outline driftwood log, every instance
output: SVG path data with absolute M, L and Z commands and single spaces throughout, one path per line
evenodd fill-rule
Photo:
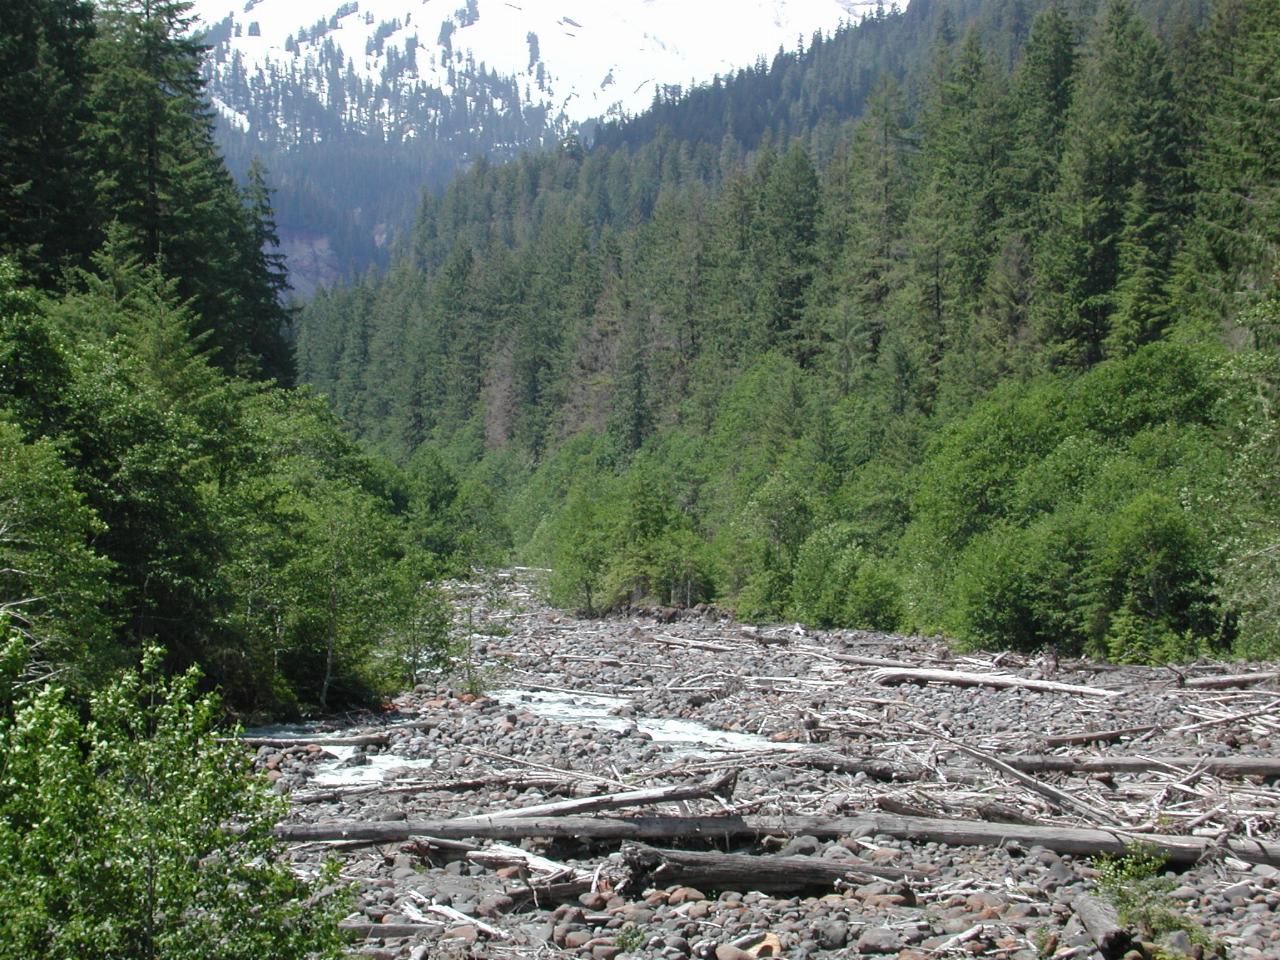
M 1052 736 L 1046 736 L 1043 741 L 1048 747 L 1071 746 L 1094 743 L 1111 743 L 1129 737 L 1139 736 L 1157 730 L 1153 724 L 1143 726 L 1093 731 L 1083 731 L 1078 733 Z
M 1010 674 L 994 674 L 933 669 L 914 669 L 882 668 L 874 671 L 873 678 L 876 683 L 883 685 L 935 682 L 964 687 L 982 686 L 1000 688 L 1018 688 L 1083 696 L 1110 698 L 1121 695 L 1122 691 L 1117 690 L 1025 678 Z
M 386 795 L 406 795 L 429 792 L 464 792 L 496 786 L 501 786 L 520 791 L 534 789 L 550 793 L 569 791 L 576 785 L 573 781 L 549 777 L 531 777 L 495 775 L 464 780 L 432 781 L 407 780 L 403 781 L 392 780 L 383 782 L 302 792 L 292 792 L 287 796 L 291 803 L 301 805 L 334 802 L 373 794 Z
M 451 839 L 484 838 L 513 840 L 535 837 L 552 837 L 612 841 L 671 839 L 723 839 L 777 835 L 810 835 L 827 839 L 885 834 L 899 838 L 961 846 L 1039 845 L 1059 853 L 1123 855 L 1134 841 L 1150 846 L 1155 854 L 1177 864 L 1193 863 L 1218 848 L 1246 862 L 1280 866 L 1280 843 L 1236 838 L 1220 843 L 1206 838 L 1135 833 L 1116 829 L 1106 830 L 1057 826 L 1040 826 L 899 816 L 885 813 L 869 813 L 854 817 L 632 817 L 470 818 L 462 820 L 338 822 L 278 825 L 275 835 L 290 842 L 365 840 L 399 843 L 420 835 Z
M 610 794 L 578 798 L 498 811 L 488 814 L 462 818 L 458 822 L 486 823 L 493 820 L 517 817 L 527 819 L 533 818 L 567 816 L 603 810 L 696 799 L 704 799 L 717 796 L 727 798 L 732 795 L 738 771 L 731 768 L 709 782 L 642 789 Z
M 1280 672 L 1273 671 L 1231 675 L 1206 676 L 1187 679 L 1183 681 L 1182 686 L 1194 689 L 1221 689 L 1245 687 L 1256 685 L 1271 681 L 1280 680 Z
M 923 765 L 894 762 L 873 757 L 851 757 L 823 751 L 802 751 L 779 758 L 775 758 L 775 762 L 808 767 L 819 770 L 854 775 L 861 773 L 874 780 L 885 782 L 906 782 L 930 779 L 935 775 L 932 769 Z
M 851 863 L 806 856 L 763 856 L 659 849 L 644 844 L 630 843 L 622 846 L 622 856 L 633 890 L 650 886 L 663 887 L 675 884 L 706 888 L 785 893 L 812 890 L 829 890 L 841 884 L 862 884 L 884 879 L 900 880 L 909 875 L 907 870 L 862 863 Z
M 1112 906 L 1089 895 L 1081 895 L 1072 903 L 1072 908 L 1082 925 L 1092 938 L 1103 956 L 1107 960 L 1119 960 L 1129 948 L 1133 939 L 1131 932 L 1122 927 L 1119 923 L 1116 910 Z
M 1280 756 L 1239 756 L 1225 757 L 1203 756 L 1118 756 L 1088 757 L 1021 755 L 1006 758 L 1004 762 L 1015 769 L 1025 772 L 1110 773 L 1143 772 L 1160 770 L 1177 771 L 1197 770 L 1221 777 L 1237 777 L 1248 776 L 1271 777 L 1280 776 Z
M 446 928 L 440 924 L 412 923 L 395 923 L 383 924 L 366 922 L 344 921 L 339 924 L 339 932 L 353 939 L 412 938 L 421 936 L 435 938 L 440 936 Z
M 384 732 L 349 736 L 326 737 L 322 735 L 296 738 L 246 737 L 221 738 L 219 742 L 230 743 L 238 743 L 251 747 L 266 747 L 284 749 L 313 746 L 360 746 L 385 745 L 389 743 L 390 735 Z

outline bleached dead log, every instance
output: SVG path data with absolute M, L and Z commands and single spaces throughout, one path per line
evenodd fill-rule
M 1266 705 L 1258 708 L 1243 712 L 1209 719 L 1194 723 L 1181 725 L 1169 731 L 1170 735 L 1184 735 L 1206 729 L 1262 718 L 1268 718 L 1280 708 L 1280 700 L 1274 700 Z
M 1160 770 L 1171 771 L 1186 771 L 1197 770 L 1221 777 L 1241 777 L 1245 776 L 1280 777 L 1280 757 L 1272 756 L 1116 756 L 1082 757 L 1042 755 L 1022 755 L 1005 758 L 1009 766 L 1025 772 L 1110 773 L 1128 773 Z
M 427 792 L 464 792 L 495 787 L 505 787 L 518 790 L 570 791 L 575 783 L 560 778 L 493 775 L 462 780 L 434 781 L 392 781 L 367 785 L 340 787 L 301 793 L 291 793 L 288 798 L 292 804 L 308 804 L 333 802 L 376 793 L 382 796 L 393 795 L 408 795 Z
M 1154 731 L 1158 728 L 1153 725 L 1094 731 L 1084 731 L 1077 733 L 1044 737 L 1044 743 L 1049 747 L 1070 746 L 1093 743 L 1111 743 L 1129 737 L 1137 736 Z
M 855 775 L 861 773 L 874 780 L 885 782 L 906 782 L 932 778 L 935 774 L 933 770 L 920 764 L 904 764 L 872 757 L 850 757 L 824 751 L 802 751 L 787 755 L 776 762 L 791 766 L 802 766 L 825 771 Z
M 494 844 L 488 847 L 466 853 L 466 859 L 489 867 L 518 866 L 528 872 L 545 874 L 543 879 L 569 877 L 577 880 L 590 879 L 590 872 L 577 869 L 510 845 Z
M 824 653 L 825 657 L 838 662 L 861 666 L 880 668 L 914 669 L 916 665 L 910 662 L 886 658 L 836 653 Z
M 276 828 L 276 836 L 286 841 L 369 840 L 398 843 L 420 835 L 450 839 L 484 838 L 514 840 L 539 837 L 616 841 L 670 839 L 718 841 L 728 839 L 777 835 L 809 835 L 829 839 L 887 834 L 902 839 L 962 846 L 1039 845 L 1056 852 L 1080 855 L 1125 854 L 1133 842 L 1143 843 L 1171 863 L 1193 863 L 1217 847 L 1246 862 L 1280 866 L 1280 843 L 1235 837 L 1222 842 L 1200 837 L 1162 835 L 1050 825 L 1038 826 L 902 816 L 883 813 L 869 813 L 854 817 L 627 817 L 493 818 L 484 823 L 468 820 L 333 822 L 309 824 L 282 824 Z
M 445 929 L 439 924 L 413 923 L 392 923 L 386 924 L 352 921 L 344 921 L 339 924 L 339 931 L 348 937 L 359 940 L 425 937 L 437 938 Z
M 291 737 L 287 738 L 253 737 L 221 738 L 219 742 L 230 743 L 238 743 L 251 747 L 266 747 L 284 749 L 313 746 L 323 747 L 330 746 L 368 746 L 389 744 L 390 735 L 386 733 L 372 733 L 359 735 L 327 737 L 322 735 L 311 737 Z
M 708 642 L 660 634 L 654 634 L 643 638 L 644 642 L 655 643 L 663 645 L 689 648 L 721 653 L 736 653 L 741 651 L 743 647 Z
M 516 817 L 528 818 L 567 816 L 604 810 L 696 799 L 705 799 L 718 796 L 726 799 L 731 797 L 737 777 L 737 769 L 729 769 L 709 782 L 642 789 L 603 795 L 578 798 L 498 811 L 488 814 L 463 819 L 481 823 L 496 819 Z
M 410 890 L 409 897 L 422 904 L 426 912 L 436 914 L 457 924 L 473 926 L 477 930 L 492 939 L 507 940 L 511 938 L 511 934 L 481 920 L 472 917 L 449 906 L 434 903 L 424 895 L 415 890 Z
M 529 885 L 508 890 L 506 894 L 519 904 L 532 903 L 543 908 L 551 904 L 577 901 L 581 894 L 592 891 L 595 885 L 593 877 L 563 881 L 533 883 Z
M 915 669 L 881 668 L 873 672 L 873 680 L 880 685 L 935 682 L 964 687 L 985 686 L 1000 688 L 1019 688 L 1047 692 L 1107 698 L 1119 696 L 1122 691 L 1021 677 L 1009 674 L 991 674 L 933 669 Z
M 975 812 L 984 820 L 999 823 L 1030 825 L 1039 825 L 1039 822 L 1011 805 L 992 800 L 981 804 L 975 808 Z
M 1048 800 L 1058 809 L 1072 810 L 1098 825 L 1111 825 L 1113 818 L 1111 814 L 1065 791 L 1036 779 L 1014 765 L 1006 763 L 991 755 L 955 741 L 947 740 L 953 745 L 967 755 L 1000 772 Z
M 713 889 L 780 893 L 820 889 L 828 890 L 841 884 L 861 884 L 883 879 L 903 879 L 909 872 L 902 869 L 862 863 L 855 864 L 804 856 L 760 856 L 660 849 L 637 843 L 623 845 L 622 856 L 635 890 L 649 886 L 666 887 L 674 884 Z
M 1074 900 L 1071 907 L 1082 925 L 1092 938 L 1103 956 L 1107 960 L 1117 960 L 1125 954 L 1133 940 L 1132 934 L 1119 924 L 1116 910 L 1111 906 L 1089 895 L 1081 895 Z
M 1182 686 L 1193 689 L 1224 689 L 1245 687 L 1258 685 L 1270 681 L 1280 680 L 1280 672 L 1272 671 L 1230 675 L 1206 676 L 1187 679 L 1183 681 Z

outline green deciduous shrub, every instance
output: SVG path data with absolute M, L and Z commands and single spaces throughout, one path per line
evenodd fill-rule
M 791 615 L 803 621 L 826 627 L 847 627 L 859 629 L 892 630 L 902 623 L 904 612 L 902 591 L 897 579 L 882 561 L 868 555 L 859 543 L 855 527 L 847 524 L 832 524 L 818 530 L 806 540 L 798 552 L 791 585 Z
M 0 959 L 84 960 L 290 960 L 336 958 L 342 953 L 335 923 L 346 899 L 341 893 L 296 879 L 278 857 L 271 831 L 281 809 L 250 770 L 244 748 L 216 740 L 217 702 L 197 695 L 194 672 L 169 681 L 160 676 L 160 651 L 148 651 L 140 671 L 128 672 L 93 697 L 85 720 L 59 688 L 45 687 L 30 693 L 15 692 L 13 674 L 0 678 L 10 705 L 0 717 Z M 19 665 L 25 658 L 19 639 L 9 640 L 2 663 Z

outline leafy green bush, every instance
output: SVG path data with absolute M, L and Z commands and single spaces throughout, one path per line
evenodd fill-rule
M 793 571 L 790 614 L 803 621 L 826 627 L 840 626 L 861 629 L 892 630 L 901 625 L 904 617 L 903 593 L 897 580 L 886 568 L 882 561 L 869 557 L 857 541 L 856 528 L 847 524 L 831 524 L 813 533 L 800 548 Z
M 214 733 L 219 707 L 211 697 L 197 697 L 195 673 L 165 681 L 159 672 L 160 652 L 147 652 L 141 670 L 125 674 L 93 697 L 86 722 L 57 687 L 13 697 L 15 707 L 0 718 L 0 960 L 80 960 L 88 955 L 108 960 L 291 960 L 335 958 L 342 954 L 336 924 L 346 898 L 333 888 L 300 881 L 279 860 L 271 831 L 281 809 L 250 771 L 248 757 L 240 745 L 218 742 Z M 8 665 L 25 658 L 12 639 L 2 660 Z M 12 691 L 13 676 L 0 679 Z
M 604 581 L 612 537 L 610 521 L 605 503 L 596 486 L 589 482 L 580 484 L 571 489 L 556 519 L 552 539 L 554 545 L 553 572 L 547 585 L 552 601 L 563 606 L 577 606 L 589 616 L 595 616 L 604 596 Z
M 851 571 L 849 565 L 856 571 L 860 557 L 855 530 L 848 524 L 829 524 L 812 533 L 799 548 L 792 578 L 790 614 L 801 621 L 825 627 L 837 625 L 841 620 L 844 596 Z
M 1116 907 L 1119 922 L 1147 939 L 1154 939 L 1170 933 L 1182 931 L 1204 952 L 1219 952 L 1222 946 L 1211 939 L 1202 925 L 1178 909 L 1170 895 L 1177 882 L 1162 873 L 1167 861 L 1148 846 L 1135 843 L 1129 846 L 1125 856 L 1101 856 L 1096 861 L 1099 892 Z
M 1134 499 L 1114 515 L 1096 564 L 1108 622 L 1103 652 L 1116 659 L 1145 662 L 1183 658 L 1201 652 L 1195 639 L 1212 637 L 1219 621 L 1212 575 L 1212 555 L 1202 533 L 1177 503 L 1162 495 L 1148 492 Z
M 904 620 L 905 611 L 902 589 L 897 579 L 886 568 L 882 561 L 869 559 L 860 564 L 849 582 L 841 608 L 841 624 L 851 628 L 888 631 L 899 628 Z
M 1088 565 L 1092 545 L 1091 518 L 1082 510 L 1049 514 L 1028 528 L 1005 523 L 974 540 L 962 554 L 952 589 L 951 630 L 968 645 L 1033 651 L 1048 645 L 1069 653 L 1080 653 L 1087 638 L 1094 600 L 1090 586 Z

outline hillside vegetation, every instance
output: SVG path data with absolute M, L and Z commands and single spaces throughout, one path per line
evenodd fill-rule
M 168 670 L 199 666 L 233 706 L 248 712 L 291 712 L 363 702 L 408 680 L 400 653 L 439 654 L 443 644 L 443 606 L 424 584 L 464 549 L 455 489 L 404 473 L 362 452 L 319 397 L 292 387 L 291 313 L 281 301 L 288 284 L 277 252 L 265 170 L 255 167 L 246 185 L 235 184 L 214 147 L 199 73 L 201 48 L 188 38 L 187 4 L 46 0 L 15 11 L 0 49 L 0 212 L 0 388 L 0 639 L 16 639 L 2 675 L 29 689 L 53 679 L 81 701 L 148 648 L 159 647 Z
M 1209 11 L 1145 9 L 1117 0 L 1094 9 L 921 5 L 875 18 L 739 78 L 676 97 L 634 125 L 506 165 L 479 164 L 440 198 L 425 198 L 416 225 L 387 276 L 317 296 L 300 323 L 298 368 L 363 439 L 392 458 L 461 477 L 494 540 L 504 535 L 520 557 L 555 567 L 556 596 L 592 612 L 636 601 L 726 603 L 747 617 L 886 629 L 944 631 L 966 643 L 1159 661 L 1213 654 L 1276 655 L 1279 500 L 1275 486 L 1280 155 L 1280 9 L 1274 0 L 1222 0 Z M 871 78 L 836 52 L 861 47 L 892 52 L 927 34 L 928 57 L 909 64 L 874 59 Z M 772 91 L 767 120 L 744 120 L 737 83 Z

